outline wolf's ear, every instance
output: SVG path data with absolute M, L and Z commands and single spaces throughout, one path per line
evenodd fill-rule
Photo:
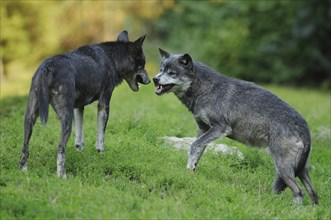
M 122 31 L 119 35 L 117 39 L 117 41 L 122 42 L 129 42 L 128 33 L 125 29 L 124 31 Z
M 179 58 L 179 63 L 186 66 L 191 67 L 193 66 L 193 61 L 190 55 L 189 54 L 185 54 Z
M 160 48 L 159 49 L 160 54 L 163 59 L 166 59 L 170 57 L 170 54 L 169 53 L 165 51 Z
M 146 34 L 136 40 L 134 43 L 140 45 L 138 46 L 142 46 L 146 36 Z

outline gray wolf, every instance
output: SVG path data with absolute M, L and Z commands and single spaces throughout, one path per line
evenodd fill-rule
M 194 170 L 208 143 L 223 137 L 227 137 L 248 145 L 269 148 L 276 167 L 277 173 L 273 189 L 274 193 L 279 194 L 288 187 L 292 190 L 296 203 L 301 205 L 303 194 L 296 180 L 296 175 L 301 180 L 314 204 L 318 204 L 318 197 L 312 185 L 308 172 L 307 160 L 311 147 L 311 140 L 309 130 L 306 122 L 300 114 L 286 103 L 270 92 L 252 83 L 227 77 L 198 62 L 194 62 L 189 54 L 179 55 L 171 55 L 160 48 L 160 53 L 163 59 L 160 66 L 160 72 L 153 79 L 157 95 L 173 92 L 193 115 L 198 127 L 197 139 L 191 144 L 187 166 L 189 170 Z
M 138 83 L 146 84 L 151 83 L 145 68 L 145 57 L 142 48 L 145 37 L 145 35 L 133 42 L 129 42 L 128 31 L 123 31 L 118 36 L 117 41 L 83 46 L 70 52 L 58 55 L 48 58 L 42 62 L 33 77 L 30 89 L 28 104 L 25 114 L 24 127 L 24 141 L 20 166 L 23 171 L 27 170 L 27 161 L 29 154 L 29 142 L 36 119 L 39 115 L 42 125 L 46 124 L 48 117 L 48 108 L 50 103 L 59 118 L 62 131 L 58 147 L 57 162 L 57 173 L 59 177 L 66 178 L 65 161 L 65 157 L 66 145 L 72 130 L 72 124 L 73 118 L 75 123 L 75 145 L 77 150 L 82 150 L 84 146 L 83 123 L 83 118 L 84 106 L 98 100 L 97 128 L 96 150 L 100 152 L 104 152 L 104 136 L 109 114 L 109 104 L 114 88 L 124 80 L 128 83 L 129 87 L 135 92 L 139 90 Z

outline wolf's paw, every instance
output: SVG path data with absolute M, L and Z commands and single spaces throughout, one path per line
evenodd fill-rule
M 75 149 L 78 151 L 82 151 L 84 148 L 84 143 L 80 144 L 75 144 Z
M 28 171 L 27 164 L 23 164 L 25 165 L 21 165 L 20 168 L 22 172 L 26 173 Z
M 63 169 L 62 170 L 58 170 L 57 172 L 57 176 L 60 178 L 65 179 L 67 179 L 66 171 Z
M 66 180 L 67 179 L 67 175 L 65 174 L 61 174 L 63 175 L 58 175 L 59 178 Z
M 96 149 L 98 153 L 103 153 L 104 151 L 104 147 L 103 143 L 101 143 L 97 142 L 96 145 Z
M 197 170 L 196 169 L 196 164 L 188 163 L 187 165 L 187 169 L 193 171 Z
M 98 153 L 102 154 L 104 151 L 104 149 L 100 149 L 98 148 L 96 149 Z
M 303 198 L 300 196 L 298 196 L 294 198 L 292 204 L 293 206 L 302 207 L 302 202 Z

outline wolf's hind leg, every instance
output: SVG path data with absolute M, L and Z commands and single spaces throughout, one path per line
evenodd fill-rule
M 66 178 L 65 161 L 66 146 L 71 133 L 72 127 L 73 118 L 74 110 L 74 86 L 70 83 L 62 83 L 59 87 L 58 92 L 52 99 L 52 105 L 60 121 L 61 127 L 61 134 L 60 141 L 58 146 L 57 163 L 57 173 L 58 177 L 62 178 Z
M 296 203 L 300 206 L 302 205 L 302 201 L 303 195 L 302 191 L 299 186 L 295 178 L 294 174 L 283 174 L 282 178 L 288 187 L 291 189 L 295 200 L 293 201 Z
M 309 152 L 309 147 L 305 145 L 303 139 L 295 135 L 289 134 L 281 130 L 277 130 L 276 135 L 270 139 L 269 148 L 275 164 L 278 174 L 278 175 L 291 190 L 293 194 L 294 198 L 294 202 L 300 206 L 302 205 L 303 193 L 298 184 L 296 180 L 296 176 L 300 175 L 301 172 L 305 167 Z M 305 181 L 305 175 L 300 177 Z
M 279 149 L 275 153 L 275 148 L 270 148 L 272 155 L 274 159 L 276 168 L 277 168 L 278 176 L 274 184 L 274 193 L 278 193 L 282 192 L 285 188 L 284 184 L 291 189 L 292 192 L 296 203 L 300 206 L 302 205 L 302 201 L 303 195 L 302 191 L 299 186 L 295 178 L 295 173 L 294 169 L 295 165 L 295 160 L 293 160 L 293 152 L 285 154 L 285 153 L 280 155 Z
M 307 163 L 305 167 L 302 171 L 298 176 L 305 187 L 308 193 L 313 204 L 317 205 L 318 203 L 318 196 L 311 183 L 311 181 L 308 172 Z
M 57 165 L 57 171 L 58 177 L 62 178 L 66 178 L 65 161 L 66 146 L 71 133 L 72 125 L 72 113 L 73 109 L 64 109 L 62 113 L 59 114 L 59 118 L 61 123 L 61 130 L 62 130 L 60 142 L 58 146 Z
M 75 144 L 76 150 L 80 150 L 79 151 L 83 150 L 84 146 L 84 140 L 83 123 L 83 117 L 84 107 L 80 108 L 76 108 L 74 109 L 74 113 L 75 131 Z
M 39 108 L 37 101 L 37 97 L 33 91 L 31 91 L 29 99 L 27 109 L 25 113 L 24 128 L 24 142 L 22 150 L 22 156 L 20 162 L 20 167 L 22 171 L 27 171 L 27 162 L 29 155 L 29 142 L 32 134 L 33 128 L 34 125 L 39 114 L 38 108 Z

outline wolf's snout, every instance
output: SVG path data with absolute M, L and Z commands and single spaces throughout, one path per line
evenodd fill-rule
M 157 83 L 161 80 L 159 78 L 155 77 L 153 79 L 154 84 L 159 84 Z
M 142 84 L 149 84 L 150 82 L 150 80 L 147 74 L 147 72 L 141 74 L 138 74 L 136 77 L 137 82 L 141 83 Z

